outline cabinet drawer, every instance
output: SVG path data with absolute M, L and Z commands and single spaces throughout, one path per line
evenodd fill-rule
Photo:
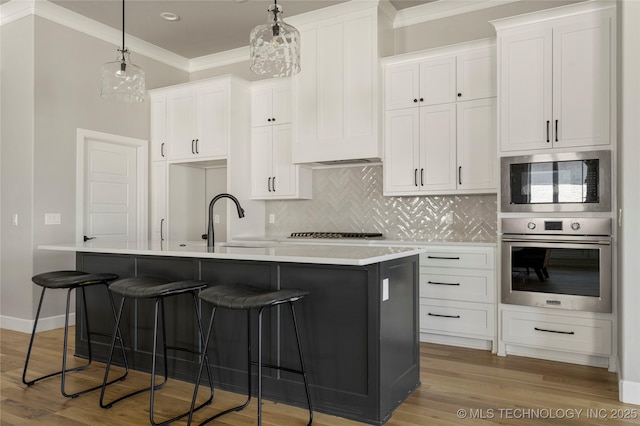
M 493 271 L 483 270 L 465 269 L 457 270 L 455 274 L 451 274 L 451 270 L 447 268 L 436 268 L 420 267 L 420 297 L 475 302 L 494 303 L 494 276 Z
M 502 330 L 504 342 L 526 346 L 572 352 L 578 352 L 588 354 L 611 355 L 611 321 L 583 318 L 567 317 L 555 315 L 536 314 L 510 311 L 502 311 Z
M 435 267 L 456 268 L 494 269 L 494 248 L 478 249 L 451 249 L 445 248 L 441 249 L 435 248 L 429 248 L 425 253 L 421 254 L 420 261 L 421 266 Z
M 494 334 L 494 318 L 493 305 L 487 304 L 459 302 L 451 302 L 442 300 L 428 299 L 420 299 L 420 331 L 425 332 L 453 333 L 493 338 Z

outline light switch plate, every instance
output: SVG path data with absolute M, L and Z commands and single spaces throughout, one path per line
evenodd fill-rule
M 57 225 L 61 224 L 61 214 L 59 213 L 45 213 L 45 225 Z
M 388 278 L 384 278 L 382 282 L 382 300 L 383 302 L 389 299 L 389 280 Z

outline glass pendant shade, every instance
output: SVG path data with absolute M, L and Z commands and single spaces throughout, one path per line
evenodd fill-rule
M 145 97 L 145 74 L 143 69 L 131 63 L 128 50 L 124 49 L 117 49 L 120 53 L 116 61 L 105 63 L 102 67 L 101 73 L 102 83 L 101 96 L 106 99 L 114 101 L 130 103 L 139 103 L 144 101 Z
M 297 74 L 300 70 L 300 35 L 297 29 L 281 20 L 282 9 L 278 4 L 272 4 L 268 10 L 268 23 L 256 26 L 250 33 L 250 70 L 257 74 L 272 77 L 285 77 Z

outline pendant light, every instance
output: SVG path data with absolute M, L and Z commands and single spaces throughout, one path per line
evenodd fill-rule
M 300 71 L 300 35 L 297 29 L 285 23 L 281 17 L 282 7 L 277 4 L 277 0 L 268 9 L 268 23 L 256 26 L 250 33 L 250 70 L 257 74 L 272 77 L 284 77 L 296 74 Z
M 131 103 L 139 103 L 144 101 L 145 97 L 145 74 L 143 69 L 131 63 L 129 50 L 125 47 L 125 1 L 122 1 L 122 47 L 117 49 L 118 53 L 116 61 L 106 63 L 102 66 L 101 75 L 102 83 L 101 96 L 105 99 L 122 102 Z

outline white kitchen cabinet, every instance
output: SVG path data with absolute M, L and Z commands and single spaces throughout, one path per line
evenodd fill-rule
M 614 19 L 615 9 L 608 9 L 571 16 L 570 8 L 557 8 L 562 17 L 554 19 L 552 11 L 541 16 L 534 14 L 527 20 L 518 17 L 514 22 L 509 18 L 492 22 L 497 30 L 499 79 L 500 89 L 499 99 L 500 143 L 501 151 L 510 151 L 582 147 L 609 144 L 612 138 L 614 123 L 610 117 L 615 106 L 615 42 Z
M 487 43 L 483 42 L 467 45 L 460 45 L 443 49 L 434 49 L 429 51 L 404 55 L 386 59 L 385 76 L 385 110 L 401 109 L 418 106 L 432 105 L 492 97 L 496 97 L 495 46 L 484 47 Z
M 496 157 L 495 49 L 489 39 L 482 41 L 384 59 L 386 101 L 384 151 L 384 195 L 428 195 L 462 193 L 489 193 L 497 191 Z
M 495 247 L 457 244 L 453 245 L 428 246 L 426 253 L 420 254 L 420 314 L 419 327 L 422 341 L 426 341 L 495 350 L 496 346 L 496 302 Z
M 163 95 L 152 95 L 150 97 L 150 156 L 152 161 L 166 160 L 167 137 L 166 130 L 166 97 Z
M 291 144 L 292 130 L 290 124 L 280 124 L 278 125 L 254 127 L 252 133 L 251 151 L 252 165 L 252 198 L 257 199 L 278 199 L 311 198 L 311 170 L 292 163 L 291 156 Z
M 151 215 L 150 229 L 151 241 L 162 241 L 166 239 L 168 235 L 167 206 L 167 195 L 168 191 L 167 176 L 167 162 L 163 160 L 158 161 L 153 161 L 151 167 L 150 191 L 151 203 L 151 207 L 150 211 Z
M 223 158 L 227 156 L 229 139 L 229 98 L 230 94 L 229 85 L 223 83 L 194 89 L 190 88 L 181 89 L 167 96 L 167 122 L 168 156 L 169 160 L 185 160 L 209 158 Z
M 372 7 L 362 3 L 366 8 L 360 11 L 307 24 L 299 27 L 304 46 L 301 52 L 302 71 L 293 78 L 293 112 L 294 134 L 292 157 L 295 163 L 302 163 L 347 160 L 366 158 L 380 158 L 382 153 L 378 129 L 380 112 L 378 87 L 379 53 L 386 45 L 379 42 L 379 31 L 390 26 L 390 20 L 384 15 L 379 16 L 377 7 Z M 384 37 L 385 44 L 390 38 Z
M 291 123 L 292 119 L 291 106 L 292 102 L 291 95 L 291 79 L 286 79 L 268 80 L 255 83 L 252 85 L 251 94 L 252 127 Z

